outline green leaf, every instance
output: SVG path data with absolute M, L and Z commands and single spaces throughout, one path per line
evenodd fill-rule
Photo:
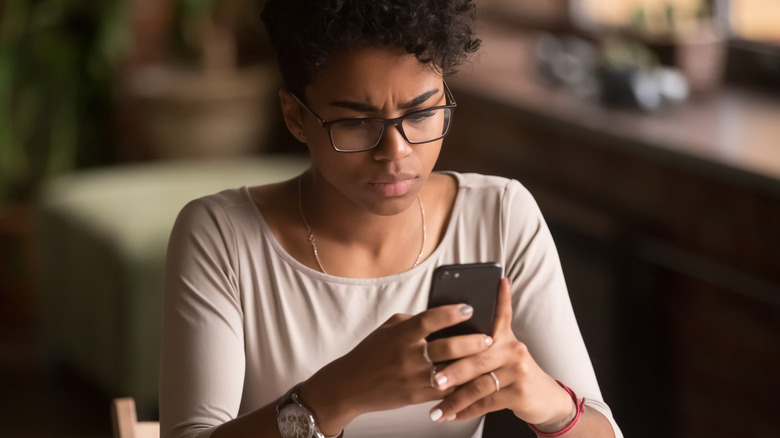
M 6 0 L 2 14 L 0 14 L 0 42 L 4 45 L 14 45 L 25 32 L 28 24 L 29 14 L 29 1 L 25 0 Z

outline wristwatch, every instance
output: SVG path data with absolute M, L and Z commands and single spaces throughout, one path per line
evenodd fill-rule
M 338 436 L 326 436 L 322 434 L 317 426 L 313 415 L 310 410 L 301 403 L 298 394 L 298 389 L 302 383 L 298 383 L 285 394 L 277 406 L 277 419 L 279 430 L 283 438 L 338 438 L 343 437 L 343 430 Z

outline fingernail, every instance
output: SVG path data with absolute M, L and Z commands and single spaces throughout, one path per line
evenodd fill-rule
M 435 409 L 430 412 L 430 419 L 435 422 L 436 421 L 440 419 L 442 417 L 443 413 L 440 409 Z
M 491 346 L 493 342 L 493 338 L 489 336 L 486 336 L 484 341 L 486 345 Z
M 446 421 L 451 421 L 449 422 L 454 421 L 457 417 L 457 415 L 455 414 L 452 415 L 446 418 Z
M 445 386 L 448 381 L 448 378 L 444 375 L 437 374 L 435 378 L 437 385 L 440 389 L 445 389 Z
M 473 313 L 473 307 L 467 304 L 462 304 L 459 309 L 461 314 L 464 316 L 471 316 Z

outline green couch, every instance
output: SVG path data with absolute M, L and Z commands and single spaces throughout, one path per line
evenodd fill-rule
M 291 178 L 309 166 L 308 156 L 260 156 L 233 160 L 195 161 L 126 165 L 74 173 L 51 181 L 44 189 L 39 201 L 36 218 L 40 265 L 39 292 L 41 338 L 48 358 L 52 363 L 63 366 L 95 385 L 98 390 L 111 397 L 134 396 L 140 409 L 155 410 L 157 405 L 157 393 L 163 266 L 168 237 L 177 213 L 189 200 L 227 188 L 267 183 Z

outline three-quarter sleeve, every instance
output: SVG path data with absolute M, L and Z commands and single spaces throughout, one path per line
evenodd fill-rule
M 219 205 L 211 201 L 202 199 L 191 202 L 180 212 L 172 231 L 167 252 L 164 294 L 160 387 L 160 413 L 161 435 L 165 437 L 194 437 L 209 436 L 214 427 L 236 417 L 241 402 L 245 373 L 244 340 L 242 324 L 243 317 L 235 271 L 235 240 L 229 219 Z
M 570 301 L 559 258 L 552 236 L 532 195 L 516 181 L 510 181 L 506 187 L 502 204 L 504 210 L 501 215 L 501 231 L 503 235 L 506 276 L 512 281 L 513 308 L 515 312 L 512 325 L 513 331 L 520 341 L 524 342 L 537 363 L 550 375 L 572 388 L 580 398 L 585 397 L 587 406 L 597 410 L 608 418 L 618 438 L 623 437 L 609 407 L 604 401 Z

